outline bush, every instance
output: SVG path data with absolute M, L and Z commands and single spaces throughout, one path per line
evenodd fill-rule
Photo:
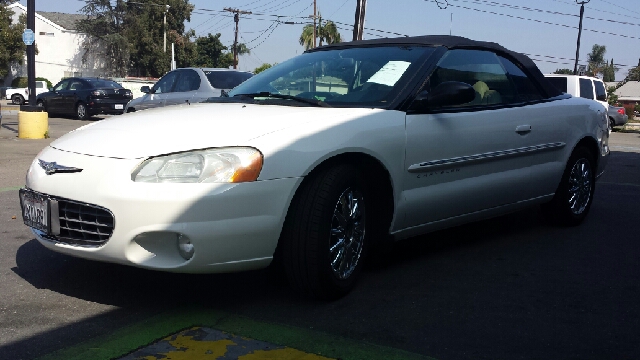
M 28 85 L 28 81 L 27 77 L 16 77 L 18 78 L 14 78 L 10 85 L 14 88 L 26 88 Z M 47 89 L 48 89 L 52 88 L 52 84 L 48 79 L 40 77 L 36 77 L 36 81 L 45 81 L 47 84 Z

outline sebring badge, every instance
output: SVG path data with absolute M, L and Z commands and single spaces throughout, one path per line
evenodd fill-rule
M 73 167 L 69 167 L 57 164 L 56 162 L 47 162 L 39 159 L 39 163 L 41 167 L 45 170 L 46 175 L 51 175 L 57 173 L 70 173 L 81 172 L 82 170 L 83 169 Z

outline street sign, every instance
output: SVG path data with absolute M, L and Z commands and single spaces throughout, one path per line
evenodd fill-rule
M 586 65 L 579 65 L 578 70 L 578 75 L 583 76 L 586 74 Z
M 33 44 L 35 40 L 35 36 L 34 32 L 30 29 L 25 29 L 22 35 L 22 37 L 24 44 L 28 46 L 33 45 Z

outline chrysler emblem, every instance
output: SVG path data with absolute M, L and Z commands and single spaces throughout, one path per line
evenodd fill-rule
M 82 170 L 83 169 L 73 167 L 69 167 L 57 164 L 56 162 L 47 162 L 39 159 L 39 163 L 41 167 L 45 170 L 46 175 L 51 175 L 57 173 L 68 173 L 81 172 Z

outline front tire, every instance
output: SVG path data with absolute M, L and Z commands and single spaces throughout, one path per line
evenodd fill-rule
M 77 119 L 81 120 L 85 120 L 89 117 L 86 106 L 84 103 L 81 102 L 77 104 L 76 109 L 76 115 Z
M 580 224 L 586 217 L 592 204 L 595 187 L 595 162 L 593 154 L 584 147 L 578 147 L 574 151 L 569 159 L 559 186 L 554 197 L 550 203 L 546 204 L 543 208 L 551 220 L 561 225 L 570 226 L 575 226 Z
M 367 197 L 367 191 L 361 174 L 351 165 L 343 164 L 326 169 L 317 174 L 303 185 L 294 199 L 287 215 L 282 237 L 282 260 L 289 282 L 304 294 L 316 298 L 335 299 L 345 295 L 354 287 L 363 265 L 369 238 L 366 230 L 371 226 L 367 221 L 367 212 L 371 211 Z

